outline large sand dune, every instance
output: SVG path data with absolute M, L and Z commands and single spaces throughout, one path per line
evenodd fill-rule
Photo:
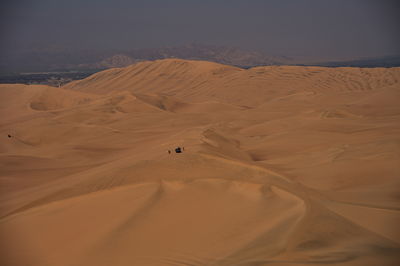
M 97 265 L 393 265 L 400 264 L 400 111 L 400 68 L 376 69 L 278 66 L 243 69 L 207 62 L 170 59 L 135 64 L 126 68 L 103 71 L 83 80 L 70 83 L 61 88 L 28 85 L 0 85 L 0 214 L 0 265 L 42 266 Z M 186 148 L 182 154 L 168 153 L 178 146 Z

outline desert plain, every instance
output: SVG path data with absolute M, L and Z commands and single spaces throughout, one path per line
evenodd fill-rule
M 40 85 L 0 84 L 0 265 L 9 266 L 204 265 L 400 265 L 400 68 L 336 68 L 293 66 L 269 66 L 246 69 L 209 62 L 173 59 L 137 63 L 125 68 L 114 68 L 97 73 L 85 79 L 71 82 L 59 88 Z M 174 153 L 177 147 L 185 148 L 182 153 Z

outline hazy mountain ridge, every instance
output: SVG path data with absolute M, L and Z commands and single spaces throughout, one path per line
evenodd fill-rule
M 65 49 L 53 48 L 37 48 L 26 50 L 3 56 L 0 65 L 1 72 L 46 71 L 72 70 L 105 69 L 115 67 L 124 67 L 142 61 L 170 58 L 179 58 L 184 59 L 213 61 L 219 63 L 244 67 L 249 67 L 259 65 L 273 65 L 288 64 L 292 63 L 292 59 L 284 56 L 271 56 L 258 52 L 245 50 L 233 47 L 191 44 L 187 45 L 174 47 L 150 48 L 123 50 L 107 50 L 101 51 L 87 50 L 73 51 Z
M 100 51 L 84 49 L 79 51 L 76 51 L 54 47 L 47 48 L 39 47 L 16 52 L 11 54 L 3 55 L 0 64 L 0 73 L 40 72 L 57 71 L 76 71 L 91 72 L 94 70 L 99 70 L 117 67 L 125 67 L 132 64 L 143 61 L 171 58 L 177 58 L 189 60 L 202 60 L 247 68 L 257 66 L 280 65 L 328 66 L 333 67 L 349 66 L 356 67 L 393 67 L 400 66 L 400 55 L 380 57 L 362 58 L 352 58 L 345 60 L 324 60 L 302 56 L 289 57 L 287 56 L 274 56 L 256 51 L 251 51 L 233 47 L 196 44 L 183 45 L 185 46 L 153 48 L 122 50 L 104 50 Z

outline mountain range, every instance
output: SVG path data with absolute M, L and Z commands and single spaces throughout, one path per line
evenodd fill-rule
M 400 66 L 400 56 L 392 56 L 369 58 L 351 58 L 344 60 L 340 60 L 313 58 L 302 56 L 285 56 L 269 55 L 261 52 L 246 50 L 234 47 L 206 45 L 200 44 L 189 44 L 184 46 L 153 48 L 131 49 L 89 50 L 75 50 L 57 47 L 38 47 L 15 51 L 1 56 L 0 67 L 0 73 L 21 72 L 75 71 L 89 71 L 106 69 L 116 67 L 124 67 L 142 61 L 170 58 L 177 58 L 191 60 L 204 60 L 209 61 L 246 68 L 264 65 L 302 65 L 335 66 L 389 67 Z

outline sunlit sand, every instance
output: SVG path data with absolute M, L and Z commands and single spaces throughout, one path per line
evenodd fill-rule
M 124 68 L 106 70 L 59 88 L 37 85 L 0 85 L 0 214 L 1 264 L 27 266 L 108 265 L 399 265 L 400 235 L 399 189 L 400 185 L 400 68 L 336 68 L 285 66 L 256 67 L 247 70 L 209 62 L 168 59 L 141 63 Z M 177 147 L 182 147 L 182 153 L 174 153 Z

